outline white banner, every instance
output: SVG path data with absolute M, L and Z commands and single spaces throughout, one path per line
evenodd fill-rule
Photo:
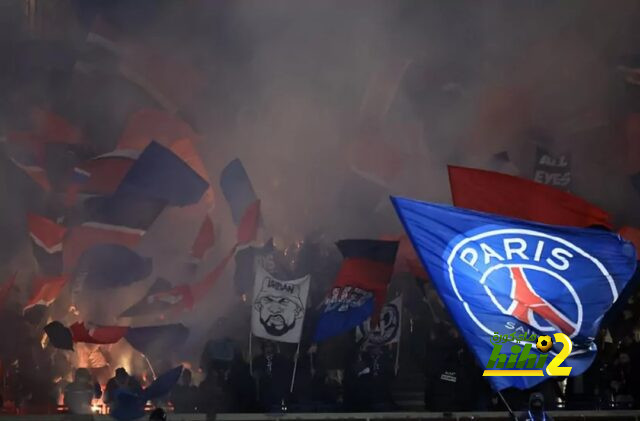
M 358 326 L 356 333 L 356 340 L 359 342 L 365 339 L 363 346 L 372 345 L 385 345 L 399 342 L 401 333 L 402 305 L 402 296 L 399 296 L 384 306 L 381 312 L 379 326 L 374 328 L 370 327 L 370 319 L 367 319 L 362 325 Z
M 285 281 L 275 278 L 264 269 L 262 265 L 256 263 L 256 271 L 253 296 L 252 315 L 252 333 L 257 337 L 288 343 L 298 343 L 301 336 L 310 281 L 310 275 L 298 279 Z

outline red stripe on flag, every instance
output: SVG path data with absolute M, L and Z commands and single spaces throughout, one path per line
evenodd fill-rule
M 215 236 L 214 227 L 211 219 L 209 215 L 206 215 L 195 240 L 193 244 L 191 253 L 193 257 L 198 259 L 202 259 L 207 250 L 208 250 L 214 245 L 215 241 Z
M 339 287 L 349 286 L 359 288 L 366 291 L 372 292 L 374 296 L 374 310 L 372 318 L 373 322 L 377 318 L 386 300 L 387 290 L 393 271 L 393 265 L 364 258 L 346 258 L 343 261 L 337 276 L 334 286 Z
M 63 239 L 66 232 L 66 228 L 49 219 L 42 216 L 31 213 L 27 213 L 27 223 L 31 238 L 39 246 L 45 249 L 48 253 L 61 252 Z
M 86 250 L 95 245 L 105 243 L 113 243 L 129 247 L 133 247 L 138 244 L 142 236 L 141 232 L 135 232 L 135 230 L 128 230 L 124 227 L 120 230 L 116 227 L 101 227 L 84 224 L 70 229 L 69 235 L 65 238 L 63 248 L 63 271 L 67 273 L 73 270 L 81 256 Z
M 257 200 L 247 208 L 238 225 L 237 230 L 237 243 L 240 245 L 246 244 L 256 240 L 260 219 L 260 200 Z
M 66 284 L 67 280 L 66 276 L 58 276 L 60 277 L 44 278 L 38 279 L 33 283 L 35 284 L 34 293 L 24 308 L 23 312 L 36 305 L 43 305 L 48 306 L 54 302 Z
M 70 329 L 72 336 L 74 342 L 80 342 L 96 344 L 112 344 L 117 342 L 124 337 L 129 328 L 125 326 L 101 326 L 91 329 L 87 329 L 84 322 L 76 322 L 70 326 Z

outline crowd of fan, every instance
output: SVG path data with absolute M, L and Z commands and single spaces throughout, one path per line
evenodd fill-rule
M 151 403 L 159 408 L 173 406 L 174 411 L 183 413 L 388 411 L 408 409 L 394 392 L 394 385 L 406 382 L 407 373 L 424 372 L 424 395 L 424 409 L 439 412 L 481 410 L 505 410 L 504 402 L 495 395 L 482 375 L 483 370 L 448 317 L 446 310 L 429 284 L 408 277 L 393 279 L 389 295 L 403 294 L 402 331 L 399 357 L 395 345 L 377 346 L 359 344 L 353 331 L 317 344 L 313 343 L 313 327 L 320 311 L 320 303 L 339 265 L 339 255 L 334 260 L 320 248 L 304 257 L 304 252 L 297 256 L 306 273 L 311 272 L 316 282 L 310 293 L 311 304 L 305 317 L 302 340 L 299 349 L 295 345 L 254 339 L 252 356 L 248 359 L 247 338 L 250 327 L 250 304 L 239 297 L 239 305 L 234 308 L 243 318 L 218 320 L 209 332 L 199 363 L 184 371 L 178 384 L 166 399 Z M 96 372 L 76 367 L 73 381 L 65 385 L 61 379 L 67 377 L 71 368 L 62 351 L 40 346 L 41 333 L 21 317 L 20 309 L 7 306 L 1 315 L 0 334 L 13 340 L 1 343 L 4 410 L 10 412 L 46 413 L 56 407 L 58 397 L 64 391 L 64 403 L 70 412 L 91 412 L 91 399 L 101 398 L 108 405 L 116 405 L 115 390 L 125 389 L 135 392 L 149 382 L 148 373 L 131 373 L 112 364 L 109 369 L 111 377 L 101 390 Z M 542 392 L 547 408 L 592 409 L 623 408 L 640 408 L 640 336 L 636 327 L 638 319 L 636 307 L 639 297 L 634 290 L 638 279 L 637 275 L 603 323 L 603 330 L 596 340 L 599 351 L 593 364 L 583 375 L 566 379 L 550 379 L 530 391 L 506 390 L 502 394 L 515 410 L 525 410 L 532 392 Z M 295 270 L 285 273 L 281 267 L 279 275 L 284 279 L 300 275 Z

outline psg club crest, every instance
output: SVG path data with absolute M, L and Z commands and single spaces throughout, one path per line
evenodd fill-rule
M 598 291 L 589 291 L 590 295 L 595 294 L 611 303 L 617 299 L 619 292 L 611 275 L 599 260 L 580 247 L 558 236 L 532 230 L 514 229 L 483 230 L 452 241 L 445 256 L 448 271 L 447 276 L 452 291 L 462 304 L 470 320 L 488 335 L 518 326 L 505 325 L 505 318 L 485 317 L 488 308 L 498 309 L 499 313 L 521 322 L 523 328 L 531 327 L 540 333 L 562 332 L 571 338 L 578 337 L 585 322 L 591 324 L 596 320 L 585 320 L 584 308 L 585 300 L 581 293 L 577 277 L 600 278 L 606 281 L 592 286 Z
M 566 335 L 572 346 L 565 365 L 572 368 L 571 375 L 579 375 L 587 369 L 595 357 L 597 348 L 594 341 L 605 313 L 610 309 L 636 270 L 636 252 L 634 246 L 614 233 L 596 229 L 554 226 L 448 206 L 400 198 L 391 198 L 396 210 L 435 287 L 480 364 L 484 365 L 491 357 L 493 346 L 490 339 L 496 334 L 519 337 Z M 511 387 L 526 389 L 542 381 L 543 377 L 489 377 L 495 390 Z M 565 349 L 555 345 L 547 352 L 558 356 Z M 527 198 L 525 205 L 536 205 Z

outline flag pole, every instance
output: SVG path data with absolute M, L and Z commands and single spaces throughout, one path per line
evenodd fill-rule
M 400 344 L 401 343 L 402 335 L 402 324 L 403 316 L 402 318 L 403 313 L 402 298 L 400 298 L 400 303 L 401 303 L 399 311 L 399 317 L 398 330 L 399 328 L 398 340 L 396 346 L 396 355 L 394 371 L 395 369 L 395 375 L 397 376 L 399 369 Z M 401 294 L 400 297 L 402 297 Z
M 516 416 L 512 410 L 504 397 L 500 391 L 497 392 L 498 395 L 501 399 L 508 411 L 513 419 L 513 420 L 518 421 L 518 417 Z
M 249 366 L 250 370 L 250 374 L 253 375 L 252 355 L 252 331 L 250 327 L 249 332 L 249 337 L 248 354 Z
M 290 393 L 293 393 L 295 380 L 297 368 L 299 354 L 300 346 L 300 342 L 298 342 L 296 351 L 295 356 L 294 364 L 290 389 Z
M 146 356 L 145 354 L 141 354 L 144 359 L 146 362 L 151 371 L 151 373 L 155 382 L 156 378 L 157 379 L 155 372 L 150 362 Z

